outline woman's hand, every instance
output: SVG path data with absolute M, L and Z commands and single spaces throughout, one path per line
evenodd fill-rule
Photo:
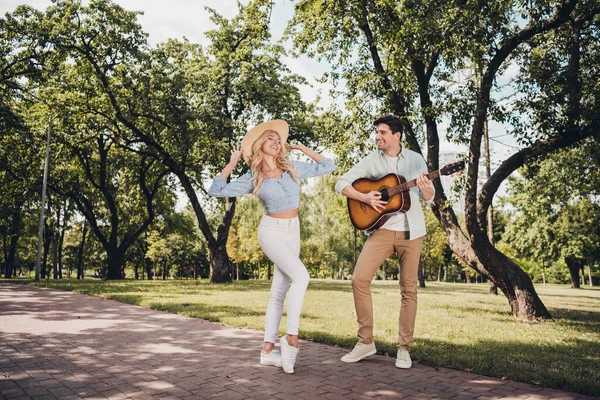
M 299 150 L 304 152 L 306 148 L 307 147 L 301 144 L 286 144 L 287 149 L 290 150 Z
M 239 144 L 233 147 L 231 154 L 230 161 L 218 175 L 220 178 L 227 179 L 233 170 L 234 170 L 242 155 L 242 151 Z
M 299 150 L 303 152 L 303 153 L 317 162 L 321 161 L 324 157 L 319 154 L 315 151 L 301 144 L 286 144 L 286 148 L 289 150 Z
M 239 161 L 242 155 L 242 151 L 240 145 L 238 144 L 233 147 L 233 148 L 231 152 L 231 157 L 229 163 L 232 166 L 236 166 Z

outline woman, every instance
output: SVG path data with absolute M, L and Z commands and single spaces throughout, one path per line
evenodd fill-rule
M 330 173 L 335 169 L 335 163 L 303 145 L 288 145 L 289 149 L 300 150 L 316 162 L 312 163 L 286 160 L 286 142 L 289 130 L 287 122 L 280 120 L 272 120 L 256 126 L 245 135 L 241 146 L 233 149 L 230 161 L 220 174 L 215 177 L 208 193 L 213 196 L 222 197 L 233 197 L 251 193 L 257 195 L 262 201 L 266 209 L 258 228 L 258 240 L 262 249 L 275 265 L 269 302 L 267 309 L 264 341 L 260 359 L 261 364 L 266 365 L 281 366 L 286 373 L 293 373 L 298 350 L 298 329 L 302 303 L 309 280 L 309 274 L 299 257 L 300 247 L 300 233 L 298 215 L 300 195 L 300 180 Z M 280 339 L 281 353 L 274 349 L 277 332 L 282 315 L 284 299 L 289 287 L 289 292 L 287 308 L 287 335 Z M 251 169 L 247 173 L 228 183 L 226 181 L 242 155 Z

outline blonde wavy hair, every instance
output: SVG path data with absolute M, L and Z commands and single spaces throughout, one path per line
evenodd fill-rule
M 254 176 L 253 180 L 254 188 L 253 194 L 258 194 L 266 178 L 262 171 L 263 167 L 264 152 L 263 152 L 262 147 L 270 134 L 275 133 L 280 139 L 280 136 L 278 132 L 269 129 L 269 130 L 264 131 L 258 139 L 254 141 L 251 148 L 250 167 Z M 300 183 L 292 163 L 286 159 L 287 150 L 283 142 L 281 143 L 280 150 L 275 160 L 276 166 L 288 172 L 294 181 L 299 184 Z

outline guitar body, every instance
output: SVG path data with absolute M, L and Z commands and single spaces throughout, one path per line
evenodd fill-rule
M 364 178 L 358 179 L 352 183 L 353 188 L 362 193 L 368 193 L 372 191 L 377 191 L 382 193 L 382 200 L 388 201 L 382 212 L 380 213 L 367 204 L 360 201 L 348 198 L 347 200 L 348 210 L 352 224 L 359 230 L 374 230 L 380 227 L 395 213 L 408 211 L 411 205 L 410 194 L 406 191 L 391 197 L 388 196 L 387 189 L 400 185 L 406 182 L 405 177 L 391 173 L 378 180 Z

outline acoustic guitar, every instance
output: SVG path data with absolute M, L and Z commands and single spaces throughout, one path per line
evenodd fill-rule
M 381 213 L 377 211 L 369 205 L 360 201 L 348 198 L 347 200 L 348 210 L 352 224 L 358 229 L 371 231 L 379 228 L 395 213 L 408 211 L 411 206 L 411 202 L 409 191 L 411 188 L 416 186 L 416 178 L 408 182 L 404 177 L 393 173 L 391 173 L 377 180 L 366 178 L 359 178 L 351 184 L 356 190 L 362 193 L 368 193 L 372 191 L 377 191 L 381 193 L 381 201 L 388 201 Z M 427 174 L 429 179 L 435 179 L 442 175 L 450 175 L 464 170 L 465 166 L 464 161 L 458 161 L 447 165 L 440 169 Z

